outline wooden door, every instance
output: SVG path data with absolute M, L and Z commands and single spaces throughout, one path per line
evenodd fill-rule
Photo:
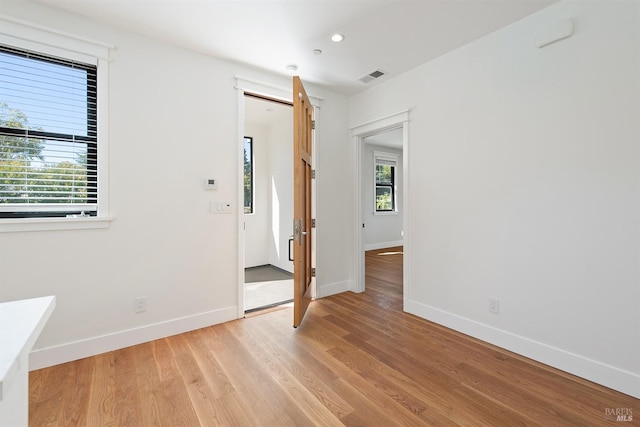
M 299 77 L 294 75 L 293 80 L 294 119 L 294 217 L 293 221 L 294 249 L 294 319 L 293 326 L 298 327 L 301 323 L 311 299 L 312 267 L 312 258 L 311 254 L 312 242 L 311 192 L 312 186 L 313 118 L 313 107 L 310 102 Z

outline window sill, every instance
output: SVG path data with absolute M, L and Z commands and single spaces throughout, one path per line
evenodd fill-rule
M 32 218 L 10 219 L 0 219 L 0 233 L 7 232 L 45 231 L 69 230 L 88 229 L 99 229 L 108 228 L 110 223 L 114 219 L 111 217 L 85 217 L 65 218 Z
M 375 216 L 382 216 L 397 215 L 398 213 L 398 211 L 377 211 L 373 212 L 374 217 Z

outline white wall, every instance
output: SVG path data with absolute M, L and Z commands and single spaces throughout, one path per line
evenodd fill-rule
M 271 215 L 269 243 L 269 264 L 293 273 L 293 262 L 289 260 L 288 244 L 289 237 L 292 233 L 292 223 L 294 206 L 293 199 L 294 195 L 293 190 L 293 111 L 291 107 L 291 114 L 284 119 L 273 123 L 269 128 L 269 161 L 270 175 L 268 182 L 270 189 L 270 211 Z
M 25 1 L 1 1 L 2 13 L 83 36 L 117 45 L 111 55 L 109 89 L 110 175 L 111 227 L 100 230 L 50 231 L 0 233 L 0 302 L 47 295 L 57 295 L 57 307 L 35 347 L 40 350 L 31 356 L 33 369 L 238 317 L 238 230 L 239 170 L 238 99 L 235 76 L 239 75 L 280 87 L 290 85 L 290 80 L 212 58 L 115 29 Z M 307 84 L 307 91 L 323 98 L 324 113 L 318 124 L 318 155 L 328 172 L 326 182 L 318 182 L 317 205 L 326 226 L 323 239 L 318 239 L 319 262 L 331 271 L 318 277 L 318 288 L 327 293 L 349 284 L 352 279 L 350 241 L 344 242 L 345 216 L 350 216 L 348 186 L 335 186 L 333 180 L 348 182 L 350 174 L 346 161 L 348 150 L 347 98 Z M 210 200 L 232 202 L 234 215 L 211 215 L 208 210 Z M 142 314 L 134 314 L 133 298 L 147 296 L 148 310 Z M 216 177 L 219 189 L 205 192 L 202 179 Z M 331 207 L 336 199 L 348 207 L 338 217 Z
M 314 235 L 317 247 L 317 296 L 321 297 L 353 289 L 356 267 L 353 256 L 353 195 L 351 190 L 353 181 L 352 145 L 349 138 L 348 123 L 344 122 L 344 128 L 332 124 L 342 124 L 344 120 L 348 120 L 348 104 L 336 96 L 323 98 L 320 109 L 315 110 L 316 122 L 320 124 L 316 129 L 315 153 L 316 171 L 316 212 L 317 224 Z
M 253 138 L 254 162 L 254 213 L 244 215 L 245 227 L 245 267 L 261 266 L 269 264 L 269 260 L 271 213 L 270 193 L 271 189 L 270 182 L 271 171 L 269 164 L 269 134 L 267 126 L 245 124 L 245 135 Z
M 370 250 L 402 245 L 403 240 L 402 235 L 403 226 L 402 222 L 403 190 L 402 178 L 403 174 L 402 161 L 402 150 L 370 144 L 363 144 L 361 161 L 362 165 L 363 204 L 362 209 L 365 226 L 363 233 L 363 239 L 366 250 Z M 396 201 L 397 211 L 393 213 L 375 213 L 374 159 L 374 151 L 391 154 L 397 156 L 396 177 Z
M 351 98 L 350 119 L 353 124 L 365 123 L 410 108 L 408 184 L 410 247 L 405 307 L 408 311 L 640 398 L 640 294 L 639 259 L 640 170 L 639 157 L 640 131 L 639 5 L 635 2 L 562 2 Z M 570 18 L 576 22 L 574 36 L 541 49 L 534 46 L 534 37 L 548 25 Z M 488 313 L 488 298 L 500 299 L 500 315 Z
M 253 214 L 245 215 L 245 266 L 250 267 L 270 264 L 293 273 L 293 263 L 288 260 L 288 239 L 292 232 L 293 204 L 293 111 L 291 107 L 291 113 L 286 117 L 276 117 L 271 123 L 264 125 L 245 125 L 246 135 L 254 137 L 255 205 Z

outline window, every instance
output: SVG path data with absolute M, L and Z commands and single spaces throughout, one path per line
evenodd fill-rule
M 249 137 L 244 137 L 244 213 L 249 214 L 254 213 L 254 171 L 253 138 Z
M 386 153 L 374 152 L 375 184 L 375 212 L 396 212 L 396 198 L 395 189 L 397 157 L 391 154 Z
M 80 215 L 96 216 L 98 208 L 98 149 L 97 126 L 97 66 L 38 53 L 0 45 L 0 218 L 57 217 Z

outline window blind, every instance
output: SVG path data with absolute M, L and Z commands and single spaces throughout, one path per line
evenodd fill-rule
M 395 167 L 397 163 L 396 159 L 381 157 L 376 157 L 374 162 L 378 165 L 388 166 L 392 166 Z
M 95 216 L 97 207 L 97 66 L 41 55 L 36 53 L 0 46 L 0 217 L 59 216 L 82 213 Z

